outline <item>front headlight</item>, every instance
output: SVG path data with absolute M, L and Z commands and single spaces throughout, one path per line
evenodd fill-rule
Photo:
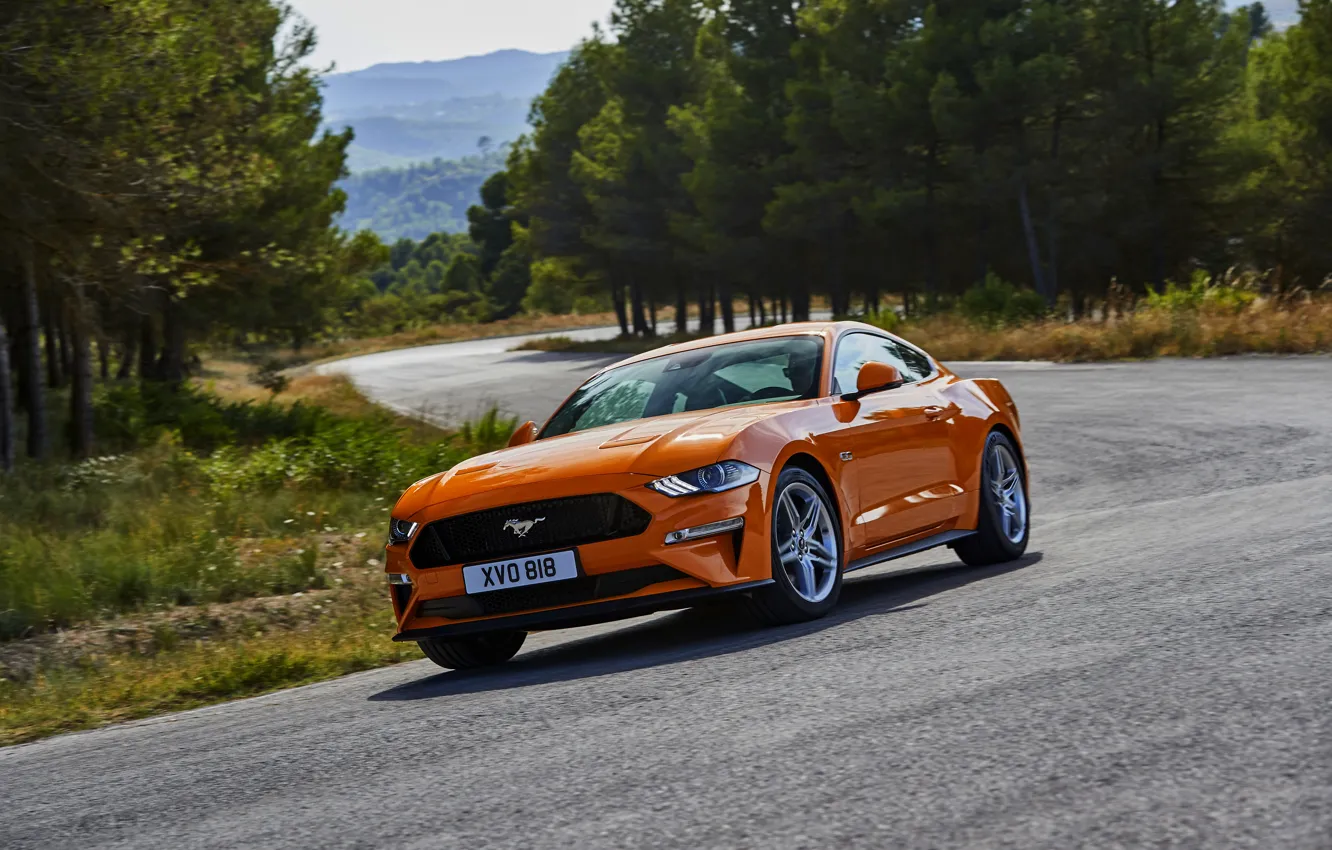
M 389 540 L 390 545 L 401 544 L 409 542 L 415 533 L 419 524 L 417 523 L 399 519 L 390 519 Z
M 739 461 L 727 460 L 716 464 L 655 480 L 646 486 L 668 496 L 673 497 L 722 492 L 753 483 L 758 479 L 760 471 L 754 467 Z

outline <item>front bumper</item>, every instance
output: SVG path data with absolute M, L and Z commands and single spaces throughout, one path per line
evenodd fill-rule
M 750 591 L 771 584 L 772 578 L 721 587 L 703 587 L 595 602 L 525 613 L 454 623 L 426 628 L 416 628 L 403 631 L 394 636 L 393 641 L 406 642 L 432 638 L 448 638 L 470 636 L 498 631 L 568 628 L 608 622 L 688 607 L 717 598 Z
M 769 479 L 765 473 L 753 484 L 723 493 L 671 498 L 645 487 L 654 477 L 630 473 L 598 476 L 487 491 L 441 503 L 411 518 L 423 527 L 442 518 L 520 503 L 600 493 L 616 493 L 639 505 L 653 517 L 646 530 L 639 535 L 576 546 L 581 580 L 597 589 L 581 601 L 480 616 L 479 595 L 467 596 L 460 564 L 417 570 L 408 557 L 410 543 L 386 548 L 386 572 L 411 576 L 410 594 L 397 591 L 393 603 L 400 632 L 393 639 L 406 641 L 517 629 L 564 628 L 685 607 L 714 596 L 747 591 L 767 583 L 771 577 L 765 504 Z M 742 516 L 746 521 L 743 531 L 667 545 L 669 532 Z M 643 587 L 633 579 L 656 570 L 665 578 Z M 533 587 L 554 588 L 564 582 Z

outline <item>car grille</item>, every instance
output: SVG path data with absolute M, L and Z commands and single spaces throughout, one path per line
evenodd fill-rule
M 588 576 L 552 583 L 505 589 L 467 596 L 430 600 L 420 604 L 420 616 L 440 616 L 452 619 L 515 613 L 611 598 L 632 593 L 655 584 L 688 577 L 683 573 L 663 564 L 592 577 Z
M 410 557 L 416 569 L 424 569 L 533 553 L 643 534 L 650 523 L 651 515 L 634 503 L 617 494 L 598 494 L 524 503 L 447 518 L 430 524 L 422 530 L 411 550 Z M 539 520 L 524 537 L 519 537 L 505 526 L 509 520 Z

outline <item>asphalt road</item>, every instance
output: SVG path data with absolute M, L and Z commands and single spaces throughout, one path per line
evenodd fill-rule
M 315 367 L 320 373 L 345 373 L 378 402 L 406 414 L 445 425 L 478 416 L 493 406 L 524 419 L 544 420 L 592 373 L 624 356 L 555 354 L 543 352 L 518 352 L 511 350 L 525 341 L 556 335 L 582 340 L 612 340 L 619 332 L 615 326 L 561 332 L 504 337 L 389 351 L 332 362 Z M 735 315 L 737 330 L 749 327 L 748 315 Z M 830 314 L 814 312 L 813 319 L 827 319 Z
M 1092 366 L 963 368 L 1002 376 L 1021 405 L 1034 479 L 1035 526 L 1031 554 L 1017 565 L 897 576 L 862 573 L 848 581 L 838 612 L 818 623 L 763 632 L 723 610 L 674 614 L 611 628 L 537 637 L 507 668 L 479 674 L 438 673 L 427 661 L 194 712 L 0 750 L 0 847 L 31 847 L 808 848 L 1332 847 L 1332 359 L 1247 359 Z M 488 374 L 517 388 L 507 396 L 529 413 L 554 396 L 527 398 L 537 387 L 576 380 L 587 361 L 517 359 L 493 349 Z M 438 377 L 417 392 L 476 402 L 473 369 L 441 356 Z M 350 368 L 368 387 L 410 385 L 430 367 L 419 361 L 411 380 L 377 377 L 368 357 Z M 946 551 L 897 562 L 906 568 L 949 563 Z

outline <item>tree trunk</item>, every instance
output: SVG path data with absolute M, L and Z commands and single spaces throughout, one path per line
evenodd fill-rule
M 1164 172 L 1162 162 L 1166 138 L 1166 122 L 1163 116 L 1157 123 L 1157 133 L 1156 156 L 1152 166 L 1153 231 L 1152 236 L 1152 275 L 1157 292 L 1164 292 L 1166 277 L 1166 262 L 1165 215 L 1163 193 Z
M 644 300 L 641 286 L 637 278 L 631 278 L 629 285 L 630 294 L 631 314 L 634 336 L 648 336 L 648 327 L 644 311 Z
M 116 377 L 119 382 L 130 378 L 137 350 L 137 335 L 133 333 L 126 333 L 121 353 L 121 360 L 118 367 Z
M 655 337 L 657 334 L 657 310 L 656 306 L 655 295 L 649 294 L 648 299 L 649 321 L 650 335 Z
M 630 332 L 629 328 L 624 289 L 623 285 L 611 284 L 611 291 L 614 308 L 620 328 L 621 336 L 628 336 Z
M 765 303 L 764 297 L 761 295 L 757 297 L 757 302 L 760 326 L 766 326 L 768 322 L 767 315 L 767 309 Z
M 1048 246 L 1048 267 L 1047 284 L 1049 288 L 1048 303 L 1052 304 L 1057 300 L 1059 291 L 1058 246 L 1059 242 L 1058 221 L 1058 209 L 1059 201 L 1053 180 L 1052 179 L 1049 192 L 1046 230 Z M 1060 149 L 1062 121 L 1062 110 L 1056 109 L 1053 121 L 1050 152 L 1051 162 L 1057 166 Z
M 786 292 L 784 291 L 779 294 L 778 300 L 780 311 L 780 324 L 786 324 L 788 319 L 788 305 Z
M 937 306 L 939 277 L 938 266 L 936 207 L 936 178 L 935 174 L 938 156 L 938 142 L 934 141 L 929 145 L 926 166 L 926 269 L 925 280 L 928 306 L 932 309 Z
M 714 308 L 712 302 L 712 293 L 710 284 L 699 280 L 699 301 L 700 323 L 699 334 L 703 336 L 710 336 L 715 334 Z
M 28 430 L 27 449 L 29 457 L 36 459 L 44 459 L 47 449 L 47 430 L 44 387 L 41 372 L 42 367 L 35 259 L 32 246 L 28 245 L 23 257 L 23 292 L 25 329 L 24 342 L 26 348 L 24 368 L 26 372 L 25 382 L 28 390 Z
M 185 359 L 185 334 L 181 319 L 179 307 L 174 300 L 168 296 L 163 317 L 163 342 L 161 358 L 158 364 L 158 372 L 161 380 L 173 385 L 178 385 L 183 382 L 186 376 Z
M 724 333 L 733 333 L 735 329 L 735 321 L 733 299 L 733 294 L 729 283 L 724 282 L 719 285 L 719 296 L 723 327 Z
M 756 316 L 755 298 L 752 294 L 748 294 L 749 321 L 750 327 L 757 327 Z
M 61 361 L 62 385 L 70 380 L 73 369 L 73 354 L 70 342 L 70 329 L 68 321 L 61 310 L 56 320 L 56 326 L 59 352 Z
M 683 336 L 688 333 L 688 296 L 687 289 L 677 277 L 676 286 L 675 329 L 676 334 Z
M 845 271 L 845 242 L 840 230 L 834 232 L 829 242 L 829 250 L 825 271 L 830 299 L 831 312 L 836 319 L 849 314 L 849 299 L 846 292 Z
M 70 400 L 70 425 L 71 451 L 75 458 L 85 459 L 93 455 L 93 420 L 92 397 L 93 371 L 89 335 L 82 315 L 66 326 L 69 332 L 71 353 L 73 359 L 72 378 L 72 388 Z
M 151 316 L 145 314 L 140 323 L 139 364 L 139 376 L 141 381 L 154 381 L 160 378 L 157 368 L 156 353 L 156 334 Z
M 1026 177 L 1024 173 L 1019 179 L 1019 202 L 1021 217 L 1035 289 L 1045 298 L 1048 306 L 1053 307 L 1054 302 L 1047 291 L 1045 286 L 1039 254 L 1039 249 L 1029 206 Z
M 110 342 L 104 335 L 99 333 L 96 338 L 98 359 L 99 363 L 99 373 L 100 379 L 104 382 L 109 381 L 110 375 Z
M 809 281 L 811 277 L 807 274 L 801 274 L 791 289 L 791 319 L 795 322 L 808 321 L 809 317 L 810 302 Z M 802 270 L 807 267 L 814 255 L 810 253 L 800 267 Z
M 52 316 L 53 308 L 48 306 L 45 318 L 43 335 L 46 361 L 46 376 L 47 386 L 52 389 L 58 389 L 63 383 L 62 367 L 64 360 L 59 350 L 59 341 L 57 331 L 57 323 Z
M 15 423 L 10 361 L 10 342 L 3 316 L 0 312 L 0 471 L 11 472 L 14 465 L 14 443 Z

